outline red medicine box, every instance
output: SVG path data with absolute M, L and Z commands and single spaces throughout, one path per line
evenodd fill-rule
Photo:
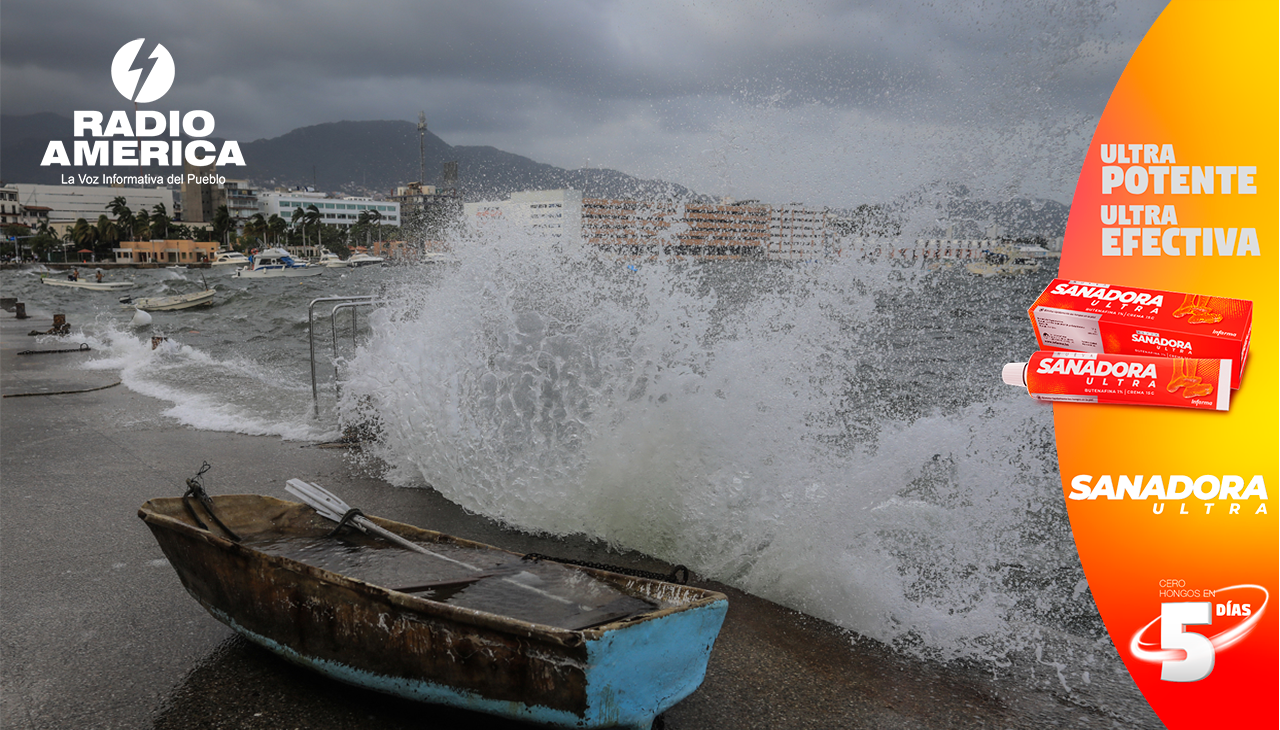
M 1228 359 L 1232 361 L 1231 388 L 1238 388 L 1249 347 L 1253 306 L 1251 301 L 1205 295 L 1137 288 L 1062 279 L 1054 279 L 1029 308 L 1040 349 L 1162 357 Z

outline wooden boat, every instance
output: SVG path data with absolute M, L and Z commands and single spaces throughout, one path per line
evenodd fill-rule
M 695 690 L 703 681 L 709 655 L 728 608 L 724 594 L 662 581 L 542 561 L 531 563 L 498 548 L 374 517 L 367 522 L 447 556 L 439 561 L 350 529 L 329 537 L 332 526 L 306 505 L 255 495 L 212 497 L 208 508 L 195 500 L 164 498 L 147 501 L 139 511 L 188 592 L 213 616 L 252 641 L 297 664 L 345 682 L 418 701 L 444 704 L 556 727 L 649 729 L 656 716 Z
M 207 289 L 186 294 L 154 297 L 147 297 L 135 299 L 127 297 L 120 300 L 122 305 L 146 311 L 169 311 L 185 309 L 212 304 L 217 288 L 207 288 Z
M 74 280 L 62 279 L 51 277 L 42 277 L 41 281 L 46 284 L 51 285 L 102 291 L 112 291 L 126 289 L 133 287 L 134 283 L 129 281 L 117 282 L 100 282 L 89 280 Z

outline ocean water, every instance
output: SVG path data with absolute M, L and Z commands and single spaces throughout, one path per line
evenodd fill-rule
M 982 661 L 1001 668 L 1021 652 L 1055 668 L 1057 682 L 1078 686 L 1106 637 L 1080 568 L 1061 497 L 1050 410 L 1000 382 L 1000 367 L 1036 349 L 1025 307 L 1055 272 L 983 280 L 956 268 L 925 270 L 847 256 L 805 263 L 609 259 L 510 232 L 457 244 L 458 264 L 331 271 L 311 279 L 251 281 L 203 271 L 220 293 L 212 309 L 153 313 L 150 326 L 135 328 L 113 294 L 40 285 L 38 269 L 0 272 L 0 290 L 27 303 L 29 311 L 67 313 L 74 335 L 38 344 L 87 341 L 95 350 L 88 367 L 118 371 L 125 387 L 167 402 L 166 415 L 187 426 L 308 441 L 332 440 L 350 425 L 373 428 L 379 439 L 367 452 L 386 465 L 386 479 L 405 488 L 433 487 L 455 503 L 520 529 L 554 535 L 581 533 L 673 562 L 922 657 Z M 338 314 L 336 352 L 329 304 L 316 307 L 318 403 L 312 403 L 307 304 L 320 296 L 377 295 L 378 306 L 358 308 L 353 338 L 350 309 Z M 171 294 L 203 287 L 200 270 L 113 270 L 109 278 L 133 278 L 132 296 Z

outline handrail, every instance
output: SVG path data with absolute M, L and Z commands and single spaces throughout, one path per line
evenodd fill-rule
M 317 298 L 311 301 L 308 308 L 308 321 L 311 375 L 311 380 L 313 395 L 313 405 L 315 414 L 319 416 L 318 390 L 316 372 L 314 336 L 314 323 L 313 318 L 315 305 L 327 302 L 347 302 L 358 301 L 371 303 L 375 300 L 373 295 L 361 295 L 357 296 L 334 296 Z
M 335 305 L 331 313 L 332 357 L 334 371 L 335 399 L 340 398 L 340 393 L 336 323 L 336 317 L 340 309 L 350 308 L 352 312 L 352 329 L 353 347 L 355 346 L 357 317 L 356 307 L 363 306 L 370 306 L 376 303 L 375 301 L 351 301 Z

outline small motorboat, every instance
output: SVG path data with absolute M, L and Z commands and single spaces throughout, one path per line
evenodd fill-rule
M 43 284 L 100 291 L 114 291 L 132 288 L 135 284 L 130 281 L 113 282 L 78 279 L 74 280 L 51 277 L 41 277 Z
M 357 253 L 350 256 L 347 262 L 348 267 L 356 268 L 368 266 L 378 266 L 384 264 L 385 259 L 364 253 Z
M 250 259 L 242 253 L 234 251 L 220 251 L 215 254 L 215 258 L 210 263 L 210 267 L 216 269 L 233 266 L 247 266 L 251 264 Z
M 340 501 L 323 511 L 315 503 L 316 485 L 290 479 L 287 489 L 308 504 L 255 495 L 207 496 L 196 479 L 185 497 L 150 499 L 138 511 L 187 590 L 210 614 L 253 642 L 294 663 L 347 683 L 418 701 L 450 705 L 524 721 L 560 727 L 650 729 L 656 716 L 694 691 L 704 679 L 708 659 L 728 608 L 722 593 L 661 580 L 535 559 L 456 537 L 358 513 Z
M 348 262 L 342 259 L 336 254 L 325 249 L 322 253 L 318 261 L 317 266 L 331 268 L 348 267 Z
M 241 278 L 261 278 L 300 277 L 315 276 L 323 273 L 324 267 L 312 266 L 304 262 L 295 261 L 288 252 L 280 248 L 269 248 L 250 257 L 251 265 L 236 270 L 233 276 Z
M 133 299 L 129 297 L 122 298 L 119 302 L 127 307 L 147 311 L 171 311 L 211 305 L 216 293 L 216 288 L 208 288 L 204 290 L 186 294 Z

